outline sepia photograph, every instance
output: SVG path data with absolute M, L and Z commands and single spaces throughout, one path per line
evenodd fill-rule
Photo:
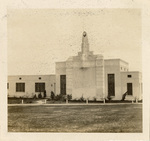
M 11 0 L 7 1 L 1 0 L 0 3 L 0 98 L 0 141 L 99 141 L 150 141 L 149 129 L 150 125 L 149 93 L 150 67 L 149 68 L 150 52 L 150 1 L 146 0 L 118 0 L 114 1 L 110 0 L 79 0 L 81 1 L 71 0 Z
M 63 133 L 143 133 L 143 107 L 142 48 L 142 13 L 141 9 L 123 8 L 93 8 L 85 9 L 81 8 L 75 9 L 46 9 L 7 9 L 7 24 L 7 109 L 7 127 L 8 133 L 30 132 Z

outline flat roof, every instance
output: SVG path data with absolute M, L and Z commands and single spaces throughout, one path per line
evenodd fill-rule
M 127 71 L 125 72 L 120 72 L 123 73 L 142 73 L 139 71 Z
M 116 60 L 126 63 L 127 64 L 129 63 L 121 59 L 117 58 L 115 59 L 104 59 L 104 61 L 116 61 Z
M 9 76 L 17 76 L 15 77 L 20 76 L 55 76 L 55 74 L 41 74 L 43 75 L 37 74 L 39 75 L 6 75 Z

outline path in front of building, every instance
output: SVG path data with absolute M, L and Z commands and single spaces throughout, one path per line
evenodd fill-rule
M 37 103 L 35 104 L 8 104 L 8 106 L 40 106 L 38 105 L 45 106 L 43 105 L 47 106 L 47 105 L 51 106 L 49 105 L 54 106 L 58 106 L 63 105 L 61 106 L 65 106 L 69 105 L 67 106 L 72 105 L 84 105 L 82 106 L 87 105 L 85 106 L 90 105 L 88 106 L 93 105 L 117 105 L 130 104 L 143 104 L 141 103 L 87 103 L 89 104 L 85 103 L 79 103 L 73 104 L 75 103 L 70 103 L 56 104 L 45 104 Z

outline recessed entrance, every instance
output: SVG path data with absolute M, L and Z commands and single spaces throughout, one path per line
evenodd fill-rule
M 132 90 L 132 83 L 127 83 L 127 89 L 128 95 L 132 95 L 133 91 Z
M 66 75 L 60 75 L 60 93 L 62 94 L 66 94 Z
M 113 74 L 108 74 L 108 96 L 115 96 L 115 75 Z

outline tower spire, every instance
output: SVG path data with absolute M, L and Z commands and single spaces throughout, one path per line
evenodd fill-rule
M 84 30 L 82 37 L 82 45 L 81 46 L 82 54 L 86 54 L 87 55 L 89 51 L 89 46 L 87 34 Z

